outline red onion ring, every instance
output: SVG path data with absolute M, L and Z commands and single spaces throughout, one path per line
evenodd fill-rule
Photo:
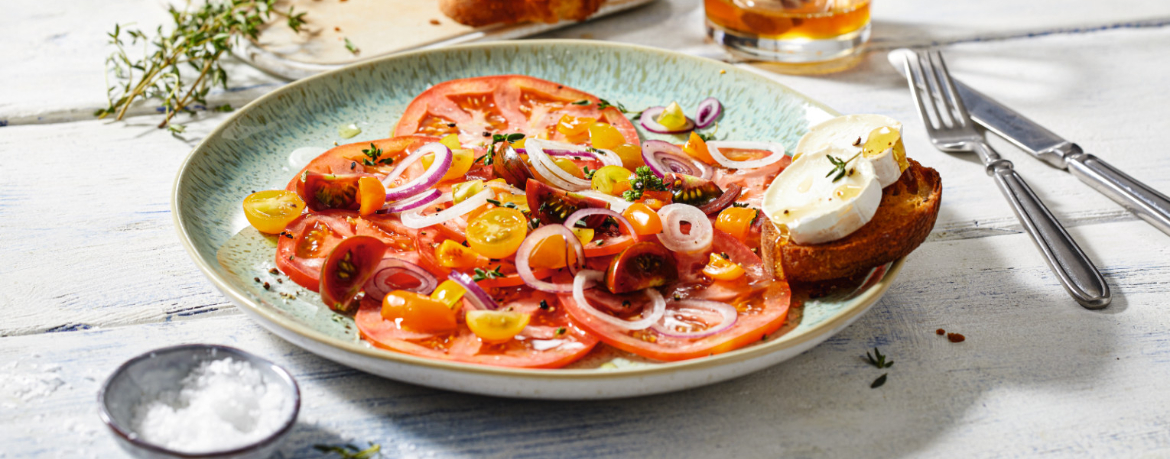
M 396 202 L 388 203 L 383 210 L 390 213 L 404 212 L 424 206 L 438 199 L 443 194 L 437 189 L 430 189 L 412 197 L 400 200 Z
M 476 309 L 495 310 L 499 308 L 499 304 L 493 299 L 468 275 L 464 273 L 456 271 L 452 271 L 447 278 L 467 290 L 463 297 L 464 300 L 469 300 Z
M 736 323 L 738 313 L 735 307 L 725 303 L 703 300 L 683 300 L 670 303 L 680 307 L 676 309 L 666 309 L 661 321 L 654 323 L 651 328 L 660 334 L 674 338 L 691 339 L 701 338 L 719 333 L 728 329 Z M 718 313 L 721 317 L 721 322 L 704 330 L 691 332 L 682 332 L 675 329 L 679 325 L 686 327 L 690 325 L 677 319 L 678 315 L 686 311 L 688 307 L 695 309 L 704 309 Z
M 542 226 L 528 235 L 516 252 L 515 264 L 517 272 L 521 278 L 528 286 L 541 291 L 553 293 L 567 293 L 573 290 L 573 284 L 557 284 L 543 281 L 536 278 L 530 266 L 530 256 L 540 242 L 551 236 L 558 235 L 562 236 L 568 245 L 572 247 L 575 252 L 576 260 L 566 260 L 571 267 L 574 263 L 583 263 L 585 259 L 583 246 L 574 233 L 567 226 L 551 224 Z M 574 215 L 582 211 L 577 211 Z
M 620 226 L 624 227 L 629 235 L 636 235 L 633 225 L 623 216 L 617 212 L 613 210 L 601 208 L 584 208 L 574 212 L 567 217 L 563 224 L 568 229 L 573 228 L 576 222 L 594 215 L 603 215 L 614 218 Z
M 651 132 L 662 134 L 674 134 L 688 132 L 695 129 L 695 122 L 689 118 L 686 118 L 686 122 L 682 128 L 673 130 L 662 125 L 654 119 L 666 109 L 662 105 L 645 109 L 641 114 L 639 120 L 642 127 Z
M 642 143 L 642 157 L 644 161 L 654 174 L 661 177 L 670 172 L 679 173 L 709 179 L 713 176 L 713 169 L 700 161 L 695 160 L 686 155 L 680 147 L 665 141 L 657 140 L 649 140 Z
M 574 276 L 573 289 L 573 297 L 580 308 L 586 311 L 601 321 L 626 330 L 640 330 L 648 328 L 657 323 L 665 313 L 665 301 L 660 292 L 652 288 L 647 288 L 642 290 L 651 300 L 651 311 L 641 319 L 634 321 L 623 320 L 596 309 L 588 301 L 583 294 L 587 284 L 594 285 L 604 278 L 604 272 L 593 270 L 582 270 Z M 645 305 L 642 312 L 645 314 Z
M 484 190 L 449 208 L 439 211 L 433 215 L 423 216 L 422 213 L 426 206 L 419 207 L 409 211 L 403 212 L 400 216 L 403 225 L 415 229 L 423 228 L 443 223 L 463 215 L 487 203 L 487 200 L 492 198 L 496 195 L 491 189 L 485 188 Z M 443 204 L 454 201 L 450 193 L 443 193 L 440 197 L 429 203 L 435 205 Z
M 363 287 L 367 296 L 380 300 L 393 290 L 402 290 L 425 294 L 429 294 L 434 290 L 438 283 L 434 276 L 418 265 L 396 258 L 383 258 L 375 269 L 374 273 Z M 406 288 L 402 288 L 391 280 L 397 274 L 406 274 L 416 278 L 419 282 L 418 286 Z
M 783 145 L 775 142 L 741 141 L 711 141 L 707 143 L 709 154 L 721 165 L 728 168 L 737 169 L 760 168 L 777 162 L 785 157 L 785 149 Z M 772 153 L 764 158 L 744 161 L 737 161 L 731 160 L 721 153 L 720 148 L 751 150 L 765 150 Z
M 585 190 L 591 188 L 591 181 L 579 178 L 560 168 L 545 151 L 546 149 L 571 151 L 576 150 L 585 151 L 583 147 L 565 143 L 532 138 L 526 141 L 525 148 L 528 153 L 530 163 L 543 179 L 553 186 L 563 189 L 573 191 Z
M 593 190 L 584 190 L 577 193 L 580 195 L 602 200 L 610 204 L 610 209 L 620 213 L 623 212 L 634 203 L 627 201 L 623 198 L 609 195 Z
M 704 129 L 713 124 L 722 112 L 722 105 L 716 98 L 711 97 L 702 101 L 698 106 L 695 119 L 696 129 Z
M 402 160 L 382 181 L 387 188 L 387 200 L 396 201 L 412 196 L 434 187 L 449 170 L 453 161 L 453 152 L 443 144 L 435 142 L 424 145 Z M 427 154 L 436 154 L 435 159 L 427 170 L 419 176 L 398 187 L 393 187 L 393 181 L 415 162 Z
M 676 252 L 692 253 L 709 250 L 713 244 L 714 236 L 714 230 L 711 223 L 706 214 L 696 207 L 686 204 L 674 203 L 662 207 L 658 212 L 663 224 L 663 232 L 659 236 L 660 242 L 667 248 Z M 681 224 L 684 222 L 690 223 L 690 232 L 686 234 L 682 233 Z

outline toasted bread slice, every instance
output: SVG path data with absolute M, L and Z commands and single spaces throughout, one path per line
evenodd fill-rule
M 841 239 L 821 244 L 801 245 L 783 239 L 772 224 L 765 224 L 760 244 L 765 267 L 777 277 L 796 282 L 817 282 L 853 276 L 908 255 L 924 241 L 934 226 L 941 202 L 941 178 L 936 170 L 926 167 L 911 159 L 910 166 L 897 181 L 884 189 L 881 202 L 873 218 L 858 230 Z
M 550 23 L 555 23 L 561 20 L 584 20 L 596 12 L 605 0 L 440 0 L 439 5 L 442 12 L 457 22 L 473 27 L 477 27 L 500 23 L 511 23 L 535 21 Z

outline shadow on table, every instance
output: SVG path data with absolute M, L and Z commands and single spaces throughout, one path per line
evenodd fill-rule
M 1011 264 L 992 255 L 993 237 L 927 244 L 912 256 L 895 286 L 876 307 L 856 323 L 814 349 L 787 362 L 746 377 L 708 387 L 657 396 L 605 401 L 533 401 L 485 397 L 428 389 L 343 370 L 345 377 L 319 384 L 330 397 L 352 401 L 336 409 L 347 414 L 332 426 L 363 441 L 381 442 L 387 451 L 427 453 L 481 457 L 617 456 L 624 457 L 774 457 L 779 456 L 892 457 L 930 450 L 932 443 L 966 425 L 990 422 L 986 417 L 1025 407 L 1004 406 L 1018 395 L 1056 390 L 1092 381 L 1115 359 L 1116 322 L 1074 305 L 1040 264 L 1027 262 L 1027 268 L 1002 268 Z M 333 434 L 309 429 L 295 433 L 285 457 L 317 457 L 310 446 Z M 861 356 L 876 346 L 896 364 L 882 371 L 867 364 Z M 933 332 L 939 327 L 964 334 L 967 341 L 955 344 Z M 870 383 L 883 373 L 889 376 L 884 386 L 871 390 Z M 939 269 L 941 263 L 970 268 Z M 1027 277 L 1040 277 L 1041 281 L 1022 283 Z

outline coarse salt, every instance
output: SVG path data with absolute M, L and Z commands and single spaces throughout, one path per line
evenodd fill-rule
M 180 388 L 144 394 L 144 400 L 135 407 L 132 428 L 141 439 L 176 451 L 195 453 L 229 450 L 257 442 L 277 432 L 291 414 L 291 395 L 285 387 L 265 376 L 248 362 L 227 358 L 202 362 L 180 381 Z

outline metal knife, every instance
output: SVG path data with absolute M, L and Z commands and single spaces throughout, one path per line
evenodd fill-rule
M 1076 144 L 1061 137 L 1006 106 L 954 79 L 957 91 L 974 121 L 1052 166 L 1069 172 L 1085 183 L 1118 203 L 1164 233 L 1170 236 L 1170 198 L 1115 168 L 1092 154 L 1086 153 Z M 912 52 L 903 48 L 889 52 L 888 60 L 900 73 L 904 72 L 902 52 Z

